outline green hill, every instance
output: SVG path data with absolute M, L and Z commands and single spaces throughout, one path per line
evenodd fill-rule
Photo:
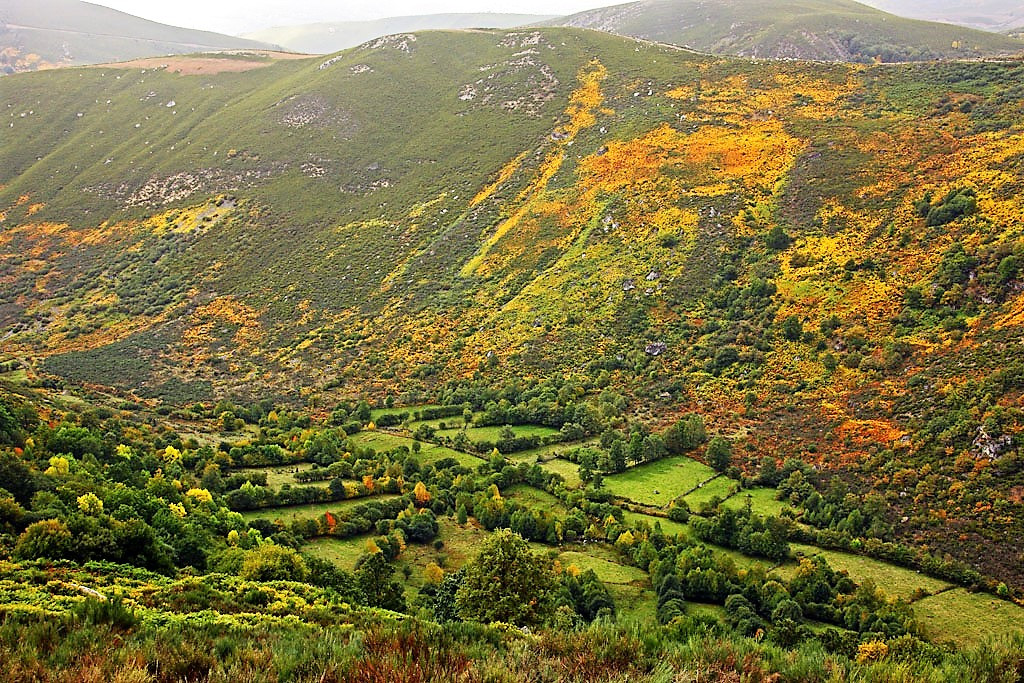
M 762 58 L 865 62 L 878 59 L 888 62 L 970 57 L 1020 52 L 1024 46 L 1010 38 L 967 28 L 902 18 L 849 0 L 725 0 L 711 3 L 698 0 L 644 0 L 615 6 L 586 11 L 554 21 L 560 25 L 589 28 L 691 48 L 703 52 Z
M 139 57 L 217 50 L 242 49 L 271 49 L 270 44 L 214 33 L 164 25 L 101 6 L 77 0 L 3 0 L 0 4 L 0 73 L 32 70 L 43 67 L 89 64 L 128 60 Z
M 655 428 L 690 410 L 735 441 L 737 466 L 750 475 L 791 458 L 810 463 L 875 502 L 895 537 L 969 562 L 1001 580 L 1023 586 L 1019 450 L 1022 393 L 1024 120 L 1019 107 L 1024 66 L 1013 60 L 870 66 L 718 58 L 592 31 L 563 29 L 403 33 L 327 58 L 275 62 L 237 55 L 218 59 L 263 68 L 191 75 L 158 68 L 80 68 L 11 76 L 0 81 L 4 136 L 0 140 L 0 345 L 28 382 L 55 388 L 75 383 L 170 407 L 222 397 L 279 398 L 331 408 L 343 396 L 455 403 L 480 393 L 515 404 L 545 377 L 567 383 L 549 392 L 565 401 L 587 392 L 618 391 L 633 418 Z
M 291 50 L 308 54 L 326 54 L 352 47 L 385 35 L 426 30 L 437 30 L 471 28 L 508 28 L 533 24 L 554 18 L 549 16 L 518 14 L 478 13 L 474 14 L 440 14 L 400 17 L 358 22 L 327 22 L 304 25 L 275 27 L 247 34 L 246 38 L 281 45 Z

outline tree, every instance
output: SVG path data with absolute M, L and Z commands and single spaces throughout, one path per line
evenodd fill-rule
M 431 499 L 431 495 L 422 481 L 416 483 L 414 490 L 414 495 L 417 506 L 422 506 L 427 504 Z
M 464 578 L 465 571 L 461 569 L 457 571 L 445 574 L 435 592 L 432 607 L 434 614 L 434 619 L 439 623 L 461 621 L 459 614 L 456 598 L 457 592 Z
M 23 445 L 24 441 L 24 436 L 19 423 L 12 409 L 5 403 L 3 399 L 0 399 L 0 444 L 5 444 L 19 446 Z
M 670 454 L 680 454 L 694 449 L 707 439 L 703 418 L 699 414 L 690 413 L 683 416 L 668 429 L 665 434 L 665 445 Z
M 354 414 L 354 416 L 360 423 L 365 424 L 370 421 L 372 413 L 370 405 L 365 400 L 361 400 L 357 405 Z
M 765 239 L 766 244 L 768 248 L 777 251 L 786 249 L 791 244 L 791 239 L 781 226 L 775 225 L 769 231 Z
M 465 576 L 456 594 L 456 602 L 459 612 L 464 619 L 482 622 L 504 622 L 519 625 L 542 623 L 553 610 L 552 595 L 555 585 L 554 575 L 543 558 L 531 552 L 527 543 L 522 537 L 507 529 L 496 532 L 484 544 L 478 556 L 465 567 Z
M 401 584 L 391 580 L 395 570 L 380 551 L 365 557 L 356 572 L 356 577 L 359 588 L 365 596 L 368 605 L 396 611 L 404 611 L 406 607 L 403 590 Z
M 708 464 L 714 469 L 719 472 L 724 472 L 730 466 L 732 455 L 732 449 L 731 444 L 728 439 L 720 436 L 715 436 L 710 442 L 707 449 L 707 456 Z
M 782 330 L 786 339 L 790 341 L 795 341 L 799 339 L 803 332 L 803 326 L 799 317 L 795 315 L 791 315 L 784 320 L 782 324 Z

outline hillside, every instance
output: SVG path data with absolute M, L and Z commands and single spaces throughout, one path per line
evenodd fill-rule
M 4 78 L 0 93 L 10 108 L 0 151 L 3 351 L 37 384 L 59 388 L 64 381 L 177 406 L 231 395 L 326 405 L 357 395 L 411 402 L 491 393 L 514 404 L 543 378 L 563 377 L 620 392 L 631 417 L 655 429 L 691 410 L 733 440 L 742 473 L 794 458 L 818 467 L 877 505 L 894 538 L 963 560 L 1013 586 L 1023 587 L 1020 445 L 1022 376 L 1022 127 L 1020 62 L 962 63 L 870 67 L 721 59 L 579 29 L 400 34 L 333 57 L 272 63 L 251 71 L 193 76 L 152 69 L 84 68 Z
M 231 36 L 164 25 L 80 0 L 1 0 L 0 5 L 0 74 L 58 66 L 103 63 L 150 56 L 236 49 L 271 49 L 273 45 Z
M 480 13 L 476 14 L 438 14 L 419 16 L 396 17 L 371 21 L 351 22 L 330 22 L 293 26 L 274 27 L 244 35 L 245 38 L 281 45 L 288 49 L 307 54 L 323 54 L 336 52 L 387 35 L 425 30 L 461 29 L 466 28 L 508 28 L 534 24 L 554 17 L 549 16 L 514 14 Z
M 984 30 L 1001 32 L 1024 23 L 1024 7 L 1016 0 L 978 0 L 974 2 L 966 3 L 956 0 L 934 0 L 924 3 L 911 0 L 867 0 L 865 4 L 902 16 L 932 21 L 957 24 Z
M 594 29 L 691 48 L 703 52 L 761 58 L 867 62 L 874 60 L 895 62 L 1019 53 L 1024 46 L 1010 38 L 967 28 L 908 19 L 883 12 L 851 0 L 722 0 L 714 3 L 701 0 L 643 0 L 630 3 L 582 12 L 553 22 L 562 25 Z

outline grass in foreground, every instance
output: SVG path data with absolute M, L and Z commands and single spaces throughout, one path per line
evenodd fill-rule
M 950 640 L 961 646 L 977 645 L 997 633 L 1024 633 L 1024 609 L 1014 603 L 981 593 L 971 593 L 961 587 L 922 599 L 913 604 L 918 621 L 929 637 L 938 640 Z

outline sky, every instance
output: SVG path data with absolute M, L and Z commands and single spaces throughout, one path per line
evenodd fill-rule
M 162 23 L 235 35 L 270 27 L 330 21 L 354 21 L 400 16 L 455 12 L 495 12 L 562 15 L 591 8 L 617 4 L 626 0 L 368 0 L 116 0 L 91 0 L 92 2 Z

